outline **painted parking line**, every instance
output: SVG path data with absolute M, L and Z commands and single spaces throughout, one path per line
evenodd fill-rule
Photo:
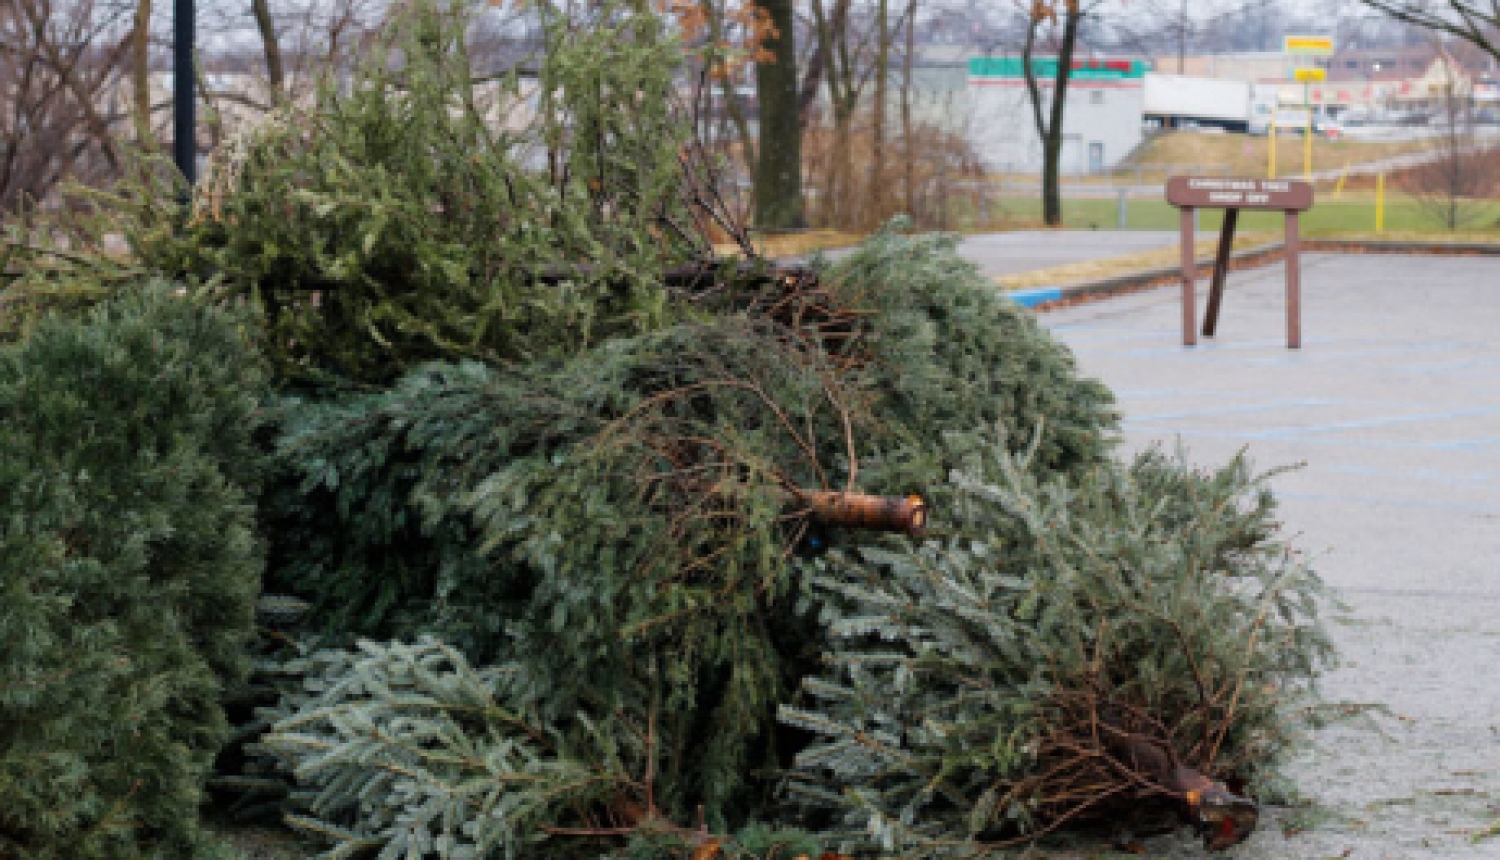
M 1221 353 L 1276 348 L 1280 354 L 1247 359 L 1242 356 L 1233 356 L 1232 360 L 1238 365 L 1249 364 L 1269 366 L 1336 362 L 1348 359 L 1365 359 L 1375 357 L 1451 352 L 1474 348 L 1463 344 L 1403 344 L 1361 349 L 1327 350 L 1332 341 L 1317 339 L 1304 339 L 1304 350 L 1288 354 L 1279 348 L 1285 343 L 1283 339 L 1259 339 L 1243 341 L 1222 342 L 1206 341 L 1203 347 L 1196 348 L 1179 345 L 1114 350 L 1100 349 L 1074 349 L 1079 353 L 1108 354 L 1131 358 L 1171 357 L 1193 355 L 1195 364 L 1211 364 L 1218 360 L 1231 360 Z M 1306 351 L 1313 346 L 1319 349 L 1315 352 Z
M 1500 436 L 1431 442 L 1376 441 L 1370 440 L 1307 437 L 1293 439 L 1299 445 L 1311 445 L 1341 448 L 1357 448 L 1383 450 L 1464 451 L 1486 448 L 1500 448 Z M 1211 439 L 1237 441 L 1274 441 L 1255 434 L 1227 431 L 1204 430 L 1195 428 L 1189 431 L 1191 438 L 1178 428 L 1168 426 L 1154 428 L 1146 426 L 1139 428 L 1140 432 L 1152 433 L 1156 436 L 1190 442 L 1196 439 Z
M 1493 374 L 1500 368 L 1500 359 L 1472 358 L 1449 362 L 1420 365 L 1414 365 L 1402 368 L 1404 372 L 1423 373 L 1438 373 L 1460 375 L 1470 375 L 1478 373 Z
M 1441 443 L 1434 443 L 1430 446 L 1432 450 L 1448 450 L 1455 451 L 1500 446 L 1500 437 L 1487 437 L 1478 439 L 1449 441 Z
M 1478 485 L 1500 482 L 1500 472 L 1467 472 L 1461 473 L 1443 472 L 1431 469 L 1423 469 L 1407 471 L 1398 471 L 1365 466 L 1347 465 L 1321 466 L 1318 471 L 1330 474 L 1386 479 L 1384 480 L 1411 480 L 1453 486 Z
M 1500 502 L 1487 504 L 1470 504 L 1422 498 L 1410 498 L 1388 495 L 1376 497 L 1354 494 L 1338 494 L 1299 492 L 1294 490 L 1278 489 L 1276 495 L 1281 498 L 1370 507 L 1388 507 L 1417 510 L 1425 510 L 1483 516 L 1500 515 Z
M 1405 416 L 1399 416 L 1281 428 L 1245 434 L 1245 438 L 1257 440 L 1268 440 L 1292 438 L 1309 435 L 1343 432 L 1349 430 L 1360 430 L 1414 423 L 1429 423 L 1500 415 L 1500 408 L 1489 407 Z
M 1271 410 L 1342 405 L 1342 400 L 1320 398 L 1304 398 L 1293 400 L 1203 408 L 1176 412 L 1127 416 L 1122 422 L 1126 424 L 1148 423 L 1189 418 L 1214 416 L 1219 415 L 1261 412 Z
M 1023 307 L 1032 307 L 1046 302 L 1060 300 L 1063 296 L 1062 290 L 1058 288 L 1043 288 L 1039 289 L 1017 290 L 1006 293 L 1009 298 L 1017 304 Z

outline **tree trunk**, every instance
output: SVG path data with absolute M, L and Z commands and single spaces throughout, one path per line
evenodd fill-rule
M 1463 188 L 1462 178 L 1463 160 L 1459 136 L 1459 127 L 1456 109 L 1456 101 L 1453 95 L 1453 86 L 1450 82 L 1445 93 L 1445 106 L 1448 116 L 1449 135 L 1448 146 L 1449 171 L 1448 200 L 1446 220 L 1449 231 L 1456 230 L 1458 225 L 1458 200 Z
M 810 119 L 810 111 L 816 100 L 817 92 L 826 76 L 831 74 L 833 48 L 830 37 L 831 31 L 819 0 L 812 0 L 811 7 L 814 13 L 814 34 L 817 41 L 803 76 L 799 97 L 799 117 L 805 129 Z
M 795 25 L 792 0 L 766 0 L 762 4 L 775 31 L 766 47 L 774 57 L 771 61 L 758 63 L 756 67 L 756 86 L 760 109 L 759 167 L 756 172 L 755 194 L 756 222 L 759 226 L 775 228 L 799 228 L 805 226 L 801 185 L 801 131 L 799 117 L 799 99 L 794 32 Z
M 750 133 L 748 122 L 735 84 L 734 73 L 721 54 L 719 46 L 724 44 L 723 22 L 719 7 L 711 0 L 700 0 L 700 6 L 708 26 L 710 43 L 713 47 L 706 59 L 710 66 L 709 75 L 718 81 L 727 116 L 734 129 L 742 150 L 742 157 L 752 187 L 756 187 L 758 167 L 756 145 Z
M 149 59 L 150 20 L 152 9 L 152 0 L 138 0 L 132 43 L 132 62 L 131 73 L 135 114 L 136 139 L 144 146 L 154 146 L 154 138 L 150 126 L 151 107 L 150 98 Z
M 1055 81 L 1047 150 L 1050 164 L 1043 166 L 1050 180 L 1050 191 L 1044 181 L 1044 222 L 1049 226 L 1062 226 L 1062 211 L 1059 179 L 1060 161 L 1064 137 L 1064 112 L 1067 90 L 1071 75 L 1071 67 L 1082 13 L 1076 2 L 1069 2 L 1067 10 Z
M 835 0 L 831 15 L 825 13 L 822 0 L 810 0 L 821 55 L 825 64 L 823 76 L 830 108 L 832 131 L 831 140 L 825 148 L 827 156 L 819 207 L 819 217 L 826 226 L 839 226 L 842 213 L 839 194 L 844 185 L 843 180 L 849 143 L 849 124 L 852 113 L 853 87 L 850 71 L 845 33 L 850 0 Z
M 1071 67 L 1082 11 L 1077 0 L 1057 4 L 1057 16 L 1061 19 L 1063 33 L 1058 55 L 1050 107 L 1044 116 L 1040 90 L 1032 63 L 1032 58 L 1037 32 L 1042 22 L 1041 16 L 1034 17 L 1029 26 L 1022 54 L 1024 76 L 1033 111 L 1033 120 L 1043 147 L 1042 188 L 1043 220 L 1047 226 L 1062 226 L 1062 211 L 1059 173 L 1064 136 L 1064 114 L 1067 87 L 1071 77 Z
M 280 102 L 284 96 L 285 77 L 283 61 L 277 36 L 267 0 L 250 0 L 266 63 L 270 94 L 273 102 Z
M 721 95 L 725 102 L 727 115 L 742 146 L 743 157 L 752 186 L 756 185 L 756 178 L 759 166 L 757 158 L 756 143 L 751 134 L 740 97 L 732 78 L 725 77 L 721 82 Z
M 909 217 L 916 219 L 915 178 L 915 159 L 911 105 L 915 43 L 916 15 L 917 0 L 909 0 L 906 16 L 906 32 L 905 53 L 902 60 L 903 86 L 901 96 L 901 110 L 904 158 L 903 183 L 904 208 Z
M 875 87 L 872 108 L 871 133 L 871 157 L 866 191 L 867 207 L 866 218 L 862 220 L 884 221 L 886 195 L 884 186 L 886 105 L 888 86 L 890 37 L 888 15 L 888 0 L 877 0 L 875 29 L 876 35 L 876 56 L 874 72 Z

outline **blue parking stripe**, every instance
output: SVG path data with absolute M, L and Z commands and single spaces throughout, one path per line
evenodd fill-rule
M 1013 301 L 1024 307 L 1032 307 L 1050 301 L 1060 300 L 1063 296 L 1062 290 L 1058 288 L 1043 288 L 1041 289 L 1019 290 L 1006 293 Z

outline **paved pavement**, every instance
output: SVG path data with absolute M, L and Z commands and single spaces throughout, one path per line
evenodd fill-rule
M 993 276 L 1016 274 L 1057 266 L 1111 258 L 1151 250 L 1175 247 L 1180 239 L 1179 231 L 1111 230 L 1065 230 L 1059 229 L 980 234 L 966 237 L 960 242 L 958 250 L 961 256 L 977 265 L 987 274 Z M 1195 242 L 1202 248 L 1213 247 L 1203 243 L 1217 241 L 1217 231 L 1199 231 Z M 854 252 L 854 247 L 825 251 L 825 257 L 836 260 Z M 788 257 L 787 263 L 800 258 Z
M 1009 275 L 1062 265 L 1110 258 L 1145 251 L 1176 246 L 1180 237 L 1177 231 L 1061 230 L 1039 230 L 975 235 L 964 239 L 959 248 L 961 255 L 979 265 L 988 275 Z M 1208 234 L 1201 232 L 1195 242 L 1206 242 Z
M 1115 390 L 1122 408 L 1128 447 L 1182 443 L 1196 461 L 1218 464 L 1244 447 L 1262 468 L 1305 461 L 1306 467 L 1275 479 L 1288 531 L 1297 545 L 1320 556 L 1317 567 L 1347 605 L 1331 622 L 1345 662 L 1324 679 L 1329 700 L 1384 706 L 1390 713 L 1322 729 L 1292 773 L 1314 806 L 1273 812 L 1271 823 L 1230 855 L 1241 858 L 1500 858 L 1500 835 L 1473 841 L 1479 830 L 1500 824 L 1500 261 L 1475 258 L 1311 255 L 1304 257 L 1304 347 L 1286 350 L 1280 265 L 1231 275 L 1217 338 L 1188 349 L 1180 345 L 1178 290 L 1169 288 L 1043 314 L 1041 320 L 1074 349 L 1084 372 L 1101 378 Z M 1148 845 L 1156 856 L 1197 856 L 1194 845 L 1169 839 Z M 966 246 L 976 258 L 1006 243 L 972 241 Z M 1002 264 L 1034 253 L 1030 248 L 1009 254 Z M 1308 828 L 1287 837 L 1282 826 Z

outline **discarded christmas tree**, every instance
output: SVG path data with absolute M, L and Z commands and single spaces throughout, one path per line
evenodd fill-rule
M 1274 502 L 1241 459 L 1214 473 L 1196 473 L 1179 460 L 1151 451 L 1127 466 L 1104 465 L 1073 483 L 1028 474 L 1026 459 L 999 450 L 953 480 L 959 493 L 945 537 L 916 546 L 869 547 L 830 554 L 813 580 L 833 642 L 824 672 L 806 682 L 803 704 L 782 708 L 782 719 L 820 736 L 799 754 L 791 791 L 811 808 L 832 811 L 848 842 L 908 856 L 1019 843 L 1061 827 L 1105 820 L 1124 826 L 1163 812 L 1199 827 L 1209 848 L 1241 842 L 1255 824 L 1255 804 L 1238 792 L 1274 789 L 1277 765 L 1295 740 L 1285 712 L 1308 694 L 1307 683 L 1330 646 L 1313 621 L 1322 585 L 1286 547 L 1274 541 Z
M 709 255 L 709 225 L 746 239 L 711 191 L 711 168 L 668 103 L 683 51 L 651 9 L 609 2 L 585 14 L 549 11 L 533 124 L 500 131 L 472 85 L 462 18 L 419 4 L 404 11 L 352 79 L 247 133 L 221 155 L 186 224 L 149 168 L 60 244 L 34 235 L 15 252 L 27 268 L 11 293 L 20 337 L 42 312 L 85 306 L 144 273 L 183 280 L 192 304 L 248 309 L 281 389 L 262 411 L 275 468 L 259 510 L 271 588 L 307 605 L 301 639 L 278 631 L 282 659 L 263 663 L 261 709 L 235 773 L 218 781 L 329 843 L 329 856 L 676 857 L 714 845 L 785 844 L 775 827 L 799 824 L 824 842 L 924 856 L 975 850 L 1162 803 L 1244 836 L 1235 793 L 1269 786 L 1290 735 L 1288 705 L 1305 689 L 1326 647 L 1313 618 L 1319 586 L 1276 538 L 1270 502 L 1240 463 L 1208 475 L 1161 456 L 1122 466 L 1110 458 L 1116 420 L 1108 391 L 1077 375 L 1071 355 L 955 252 L 956 237 L 907 235 L 895 224 L 835 265 L 791 268 Z M 517 73 L 488 95 L 510 105 L 533 95 Z M 110 234 L 125 236 L 129 257 L 104 253 Z

